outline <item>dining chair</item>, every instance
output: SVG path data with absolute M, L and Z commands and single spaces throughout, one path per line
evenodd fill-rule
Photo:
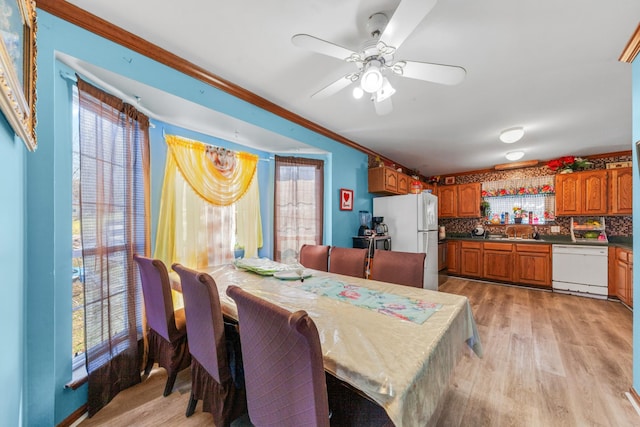
M 134 254 L 133 258 L 139 267 L 145 311 L 148 328 L 148 354 L 144 374 L 148 375 L 156 362 L 167 371 L 168 376 L 163 395 L 168 396 L 172 391 L 178 372 L 188 367 L 191 361 L 188 345 L 186 323 L 184 309 L 174 310 L 169 275 L 165 265 L 162 261 Z
M 235 302 L 237 306 L 245 373 L 247 400 L 250 421 L 257 426 L 289 427 L 306 426 L 329 427 L 329 411 L 326 381 L 320 340 L 315 324 L 305 311 L 301 310 L 293 313 L 249 293 L 237 286 L 231 284 L 226 292 Z
M 203 400 L 203 411 L 212 413 L 215 426 L 230 426 L 231 422 L 246 412 L 246 396 L 242 385 L 243 379 L 235 378 L 229 362 L 233 358 L 239 365 L 241 357 L 239 348 L 234 348 L 231 333 L 237 332 L 234 327 L 226 328 L 222 313 L 218 291 L 215 281 L 210 275 L 193 270 L 176 263 L 171 267 L 179 275 L 182 289 L 187 321 L 187 330 L 190 337 L 189 348 L 192 357 L 191 364 L 191 373 L 192 389 L 186 413 L 187 418 L 193 414 L 198 400 Z
M 414 253 L 395 251 L 386 251 L 380 250 L 375 251 L 372 264 L 372 270 L 370 278 L 374 280 L 415 287 L 423 288 L 425 253 Z
M 366 278 L 366 264 L 368 252 L 368 249 L 364 248 L 346 248 L 333 246 L 330 255 L 329 272 L 362 278 Z
M 299 261 L 304 267 L 322 271 L 328 271 L 330 246 L 322 245 L 311 245 L 303 244 L 299 253 Z

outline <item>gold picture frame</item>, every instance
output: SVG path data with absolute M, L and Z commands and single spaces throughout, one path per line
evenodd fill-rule
M 34 151 L 37 147 L 37 143 L 35 131 L 36 121 L 35 107 L 36 101 L 36 79 L 37 75 L 36 64 L 36 9 L 35 0 L 0 0 L 0 109 L 16 134 L 22 139 L 29 150 Z

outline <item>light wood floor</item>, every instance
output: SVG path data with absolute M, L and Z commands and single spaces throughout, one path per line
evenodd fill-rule
M 440 291 L 464 295 L 470 299 L 484 350 L 482 359 L 466 351 L 453 374 L 450 385 L 432 421 L 435 426 L 640 426 L 640 417 L 625 395 L 632 385 L 632 313 L 621 303 L 451 278 L 440 287 Z M 111 403 L 92 418 L 80 422 L 79 426 L 197 426 L 212 425 L 211 415 L 201 412 L 201 402 L 192 417 L 186 419 L 184 414 L 189 396 L 190 382 L 188 369 L 178 376 L 177 390 L 165 398 L 161 397 L 166 375 L 163 369 L 154 369 L 146 381 L 119 394 Z M 234 422 L 233 427 L 251 426 L 246 418 Z

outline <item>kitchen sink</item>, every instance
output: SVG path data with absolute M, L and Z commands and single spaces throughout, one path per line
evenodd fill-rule
M 543 240 L 544 239 L 523 238 L 516 237 L 498 236 L 488 236 L 487 235 L 486 240 L 490 240 L 509 241 L 513 241 L 520 242 L 525 241 L 538 242 L 542 242 Z

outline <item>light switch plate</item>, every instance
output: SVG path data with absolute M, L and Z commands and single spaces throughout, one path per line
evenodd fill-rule
M 560 226 L 555 225 L 557 226 L 552 226 L 550 227 L 550 231 L 553 233 L 559 233 L 560 231 Z

